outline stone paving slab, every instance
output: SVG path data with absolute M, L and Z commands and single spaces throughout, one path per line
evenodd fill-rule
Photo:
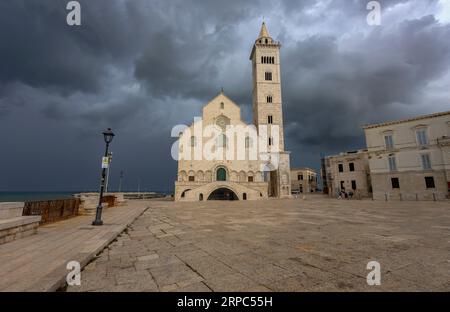
M 101 251 L 106 247 L 138 217 L 148 208 L 147 203 L 139 201 L 129 201 L 126 205 L 110 208 L 103 210 L 103 226 L 95 227 L 91 225 L 93 216 L 82 216 L 39 227 L 37 234 L 8 243 L 0 246 L 0 291 L 54 291 L 65 285 L 65 278 L 68 272 L 66 268 L 67 263 L 72 260 L 80 262 L 82 268 L 86 265 Z M 95 284 L 94 290 L 99 285 Z
M 307 199 L 258 201 L 183 203 L 153 201 L 148 204 L 150 208 L 144 213 L 82 272 L 82 286 L 67 287 L 69 291 L 311 291 L 450 291 L 450 202 L 387 202 L 335 200 L 313 195 Z M 379 261 L 381 265 L 381 286 L 371 287 L 366 283 L 368 261 Z

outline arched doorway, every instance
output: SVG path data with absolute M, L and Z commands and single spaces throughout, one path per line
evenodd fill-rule
M 184 198 L 186 194 L 186 192 L 190 191 L 192 189 L 187 189 L 183 191 L 181 195 L 181 198 Z
M 238 200 L 238 198 L 236 194 L 231 190 L 227 188 L 219 188 L 211 193 L 208 198 L 208 200 Z
M 217 172 L 216 173 L 216 181 L 226 181 L 227 179 L 227 173 L 225 169 L 223 168 L 218 168 Z

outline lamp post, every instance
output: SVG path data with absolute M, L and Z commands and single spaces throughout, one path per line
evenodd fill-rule
M 99 201 L 96 211 L 96 215 L 95 220 L 91 224 L 95 226 L 99 226 L 103 225 L 103 221 L 101 220 L 102 208 L 102 199 L 105 186 L 105 178 L 106 170 L 109 164 L 109 155 L 108 153 L 109 145 L 112 141 L 114 136 L 115 136 L 110 127 L 107 130 L 103 132 L 104 140 L 106 144 L 105 154 L 103 158 L 102 165 L 102 173 L 100 190 Z

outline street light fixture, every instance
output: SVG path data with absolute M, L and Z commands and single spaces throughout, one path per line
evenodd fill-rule
M 102 165 L 102 170 L 101 185 L 100 189 L 99 202 L 96 211 L 96 215 L 95 219 L 92 223 L 92 225 L 96 226 L 100 226 L 104 224 L 101 218 L 102 210 L 102 199 L 105 186 L 105 178 L 106 170 L 109 164 L 109 155 L 108 151 L 109 149 L 109 145 L 112 141 L 115 135 L 114 134 L 111 129 L 112 128 L 108 128 L 107 130 L 103 132 L 104 140 L 106 144 L 105 154 L 103 158 Z

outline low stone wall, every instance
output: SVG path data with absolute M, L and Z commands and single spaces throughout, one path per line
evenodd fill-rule
M 80 199 L 80 203 L 79 214 L 84 215 L 91 215 L 95 214 L 99 199 L 99 193 L 82 193 L 73 195 L 77 198 Z M 123 193 L 105 193 L 103 197 L 103 201 L 102 208 L 109 208 L 114 206 L 118 206 L 122 205 L 125 201 Z
M 36 234 L 38 229 L 41 218 L 40 216 L 32 216 L 30 217 L 19 217 L 2 220 L 0 220 L 0 244 L 7 243 L 14 240 Z
M 28 236 L 37 233 L 37 231 L 41 217 L 39 216 L 22 216 L 24 207 L 24 202 L 12 202 L 10 203 L 0 203 L 0 245 L 14 240 L 20 238 Z
M 80 202 L 80 198 L 73 198 L 71 199 L 52 200 L 44 201 L 36 201 L 26 202 L 23 211 L 23 216 L 41 216 L 41 224 L 51 223 L 77 216 L 79 208 Z
M 0 219 L 5 219 L 14 218 L 22 216 L 23 212 L 24 202 L 4 202 L 0 203 Z

